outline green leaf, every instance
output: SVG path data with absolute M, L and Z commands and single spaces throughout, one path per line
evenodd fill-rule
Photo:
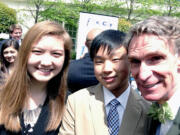
M 173 117 L 170 107 L 169 107 L 167 102 L 163 103 L 165 104 L 159 105 L 157 103 L 153 103 L 150 108 L 148 114 L 148 115 L 154 119 L 154 120 L 158 120 L 162 123 L 165 123 L 166 120 L 172 120 L 173 118 Z

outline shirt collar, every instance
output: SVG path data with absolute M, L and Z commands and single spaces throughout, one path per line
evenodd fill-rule
M 180 90 L 176 90 L 173 96 L 167 101 L 169 106 L 170 107 L 173 114 L 173 119 L 174 119 L 179 109 L 180 105 L 179 100 L 180 94 Z
M 103 86 L 104 98 L 104 102 L 106 107 L 112 100 L 116 98 L 121 104 L 125 110 L 128 99 L 130 91 L 130 85 L 128 85 L 128 87 L 117 99 L 112 93 L 112 92 Z

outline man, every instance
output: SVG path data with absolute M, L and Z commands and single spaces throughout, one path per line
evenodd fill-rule
M 125 33 L 115 30 L 106 30 L 101 33 L 93 40 L 92 45 L 90 51 L 90 55 L 93 61 L 94 65 L 94 72 L 99 84 L 81 90 L 69 96 L 67 102 L 66 110 L 62 121 L 62 125 L 60 129 L 60 135 L 110 135 L 144 135 L 146 115 L 149 105 L 142 97 L 133 90 L 131 88 L 128 81 L 129 71 L 129 66 L 127 56 L 127 47 L 123 44 L 123 40 L 125 36 Z
M 10 38 L 13 38 L 17 40 L 20 46 L 21 44 L 22 31 L 22 27 L 18 24 L 12 24 L 9 29 L 9 32 Z
M 130 62 L 132 76 L 134 77 L 137 84 L 138 88 L 141 92 L 142 95 L 146 100 L 153 101 L 157 104 L 158 108 L 154 110 L 154 117 L 150 118 L 148 125 L 146 134 L 153 135 L 166 135 L 171 127 L 175 118 L 178 113 L 178 110 L 180 106 L 179 98 L 180 96 L 180 77 L 179 73 L 180 69 L 180 60 L 178 57 L 179 48 L 180 44 L 180 20 L 170 17 L 161 17 L 153 16 L 141 22 L 136 24 L 130 31 L 130 35 L 127 39 L 128 49 L 128 58 Z M 160 110 L 163 105 L 166 108 L 165 105 L 168 104 L 170 109 L 165 109 L 170 113 L 163 112 L 169 115 L 167 119 L 161 113 L 156 111 Z M 155 123 L 153 119 L 157 119 L 162 122 L 164 121 L 164 123 L 154 125 Z
M 98 34 L 102 32 L 102 29 L 98 28 L 92 28 L 88 33 L 86 37 L 86 41 L 85 44 L 88 49 L 88 51 L 83 58 L 76 60 L 72 60 L 70 63 L 68 74 L 68 85 L 69 91 L 73 92 L 72 93 L 83 88 L 84 88 L 97 84 L 98 82 L 94 74 L 94 71 L 93 62 L 90 57 L 89 55 L 89 51 L 91 46 L 92 41 Z
M 12 38 L 17 40 L 19 44 L 20 46 L 21 44 L 22 38 L 21 40 L 22 32 L 22 27 L 18 24 L 12 24 L 9 28 L 9 38 L 11 39 Z M 8 40 L 6 39 L 5 39 L 1 41 L 0 44 L 0 53 L 1 51 L 2 44 L 6 42 Z

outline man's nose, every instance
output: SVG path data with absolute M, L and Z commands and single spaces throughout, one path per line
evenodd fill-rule
M 152 72 L 150 66 L 149 67 L 146 63 L 142 62 L 140 66 L 138 76 L 140 80 L 144 81 L 148 79 L 152 74 Z

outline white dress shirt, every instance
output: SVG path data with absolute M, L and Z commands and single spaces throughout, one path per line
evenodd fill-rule
M 173 121 L 175 118 L 178 112 L 180 105 L 180 98 L 179 100 L 180 96 L 180 90 L 176 90 L 176 91 L 172 97 L 167 101 L 168 104 L 171 109 L 171 111 L 173 115 L 173 120 L 167 120 L 164 124 L 161 124 L 160 131 L 160 135 L 166 135 L 171 126 L 172 126 L 173 122 Z

